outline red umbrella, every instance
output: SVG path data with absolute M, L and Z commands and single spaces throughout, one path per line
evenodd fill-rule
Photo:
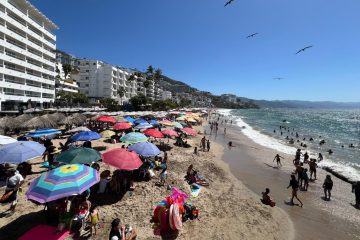
M 116 121 L 113 117 L 109 116 L 101 116 L 95 119 L 98 121 L 105 122 L 115 123 Z
M 129 129 L 133 126 L 129 123 L 127 122 L 118 122 L 120 123 L 116 123 L 113 127 L 113 129 L 118 130 L 124 130 Z
M 196 130 L 192 128 L 184 128 L 180 130 L 183 131 L 185 134 L 193 136 L 196 136 L 197 134 Z
M 163 134 L 169 136 L 173 136 L 178 137 L 178 133 L 175 131 L 170 129 L 166 129 L 162 131 Z
M 131 152 L 126 149 L 121 148 L 117 148 L 108 151 L 102 154 L 102 161 L 112 166 L 121 170 L 124 170 L 131 171 L 139 168 L 143 163 L 135 152 Z
M 156 129 L 148 129 L 143 132 L 146 136 L 149 136 L 157 138 L 164 138 L 164 134 L 158 130 Z

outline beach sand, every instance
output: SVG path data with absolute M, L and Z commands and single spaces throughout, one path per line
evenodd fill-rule
M 189 185 L 183 180 L 189 165 L 193 164 L 196 170 L 210 183 L 210 187 L 203 187 L 198 197 L 189 199 L 200 210 L 199 219 L 185 222 L 183 230 L 179 232 L 177 239 L 281 239 L 287 240 L 293 238 L 293 228 L 287 213 L 281 208 L 273 208 L 261 204 L 259 195 L 254 194 L 237 178 L 233 176 L 227 164 L 221 160 L 223 153 L 223 145 L 218 143 L 212 143 L 210 152 L 200 152 L 199 157 L 192 154 L 194 146 L 199 145 L 201 135 L 188 140 L 192 147 L 187 149 L 174 146 L 170 140 L 173 147 L 169 154 L 167 182 L 190 194 Z M 96 197 L 101 198 L 103 204 L 99 207 L 101 227 L 98 231 L 98 235 L 89 239 L 107 239 L 112 219 L 117 217 L 121 219 L 122 223 L 131 225 L 136 229 L 139 239 L 160 239 L 153 232 L 151 220 L 154 207 L 170 193 L 165 187 L 158 187 L 154 184 L 159 181 L 159 172 L 156 172 L 157 177 L 147 182 L 136 182 L 136 188 L 132 195 L 126 193 L 120 200 L 111 195 L 105 194 Z M 27 177 L 23 189 L 23 193 L 19 196 L 20 200 L 14 215 L 7 217 L 3 213 L 9 206 L 0 206 L 0 239 L 16 239 L 31 228 L 41 223 L 46 223 L 42 212 L 43 206 L 34 204 L 26 199 L 25 193 L 30 182 L 41 173 L 37 173 Z M 93 146 L 105 146 L 109 149 L 119 147 L 123 144 L 110 144 L 98 140 L 93 142 Z M 44 171 L 39 167 L 42 160 L 38 158 L 31 161 L 33 165 L 33 171 L 37 172 Z M 101 163 L 101 171 L 107 169 L 115 170 Z M 195 127 L 201 132 L 203 127 Z M 0 192 L 4 192 L 4 187 L 1 187 Z M 57 145 L 60 140 L 55 140 Z
M 289 215 L 295 230 L 295 239 L 340 239 L 344 240 L 349 239 L 360 239 L 360 216 L 359 211 L 352 206 L 354 202 L 354 195 L 351 191 L 351 185 L 333 176 L 334 185 L 331 201 L 325 201 L 321 198 L 323 194 L 322 184 L 326 176 L 327 172 L 318 167 L 317 176 L 318 180 L 314 182 L 310 182 L 308 192 L 300 191 L 298 195 L 304 204 L 303 208 L 286 204 L 289 200 L 291 195 L 291 189 L 286 189 L 289 183 L 291 173 L 294 169 L 292 162 L 294 156 L 279 153 L 286 159 L 281 159 L 283 166 L 280 170 L 276 168 L 276 163 L 272 161 L 277 152 L 276 151 L 257 144 L 241 133 L 241 127 L 228 124 L 226 137 L 223 133 L 223 126 L 219 127 L 218 136 L 212 135 L 210 138 L 223 145 L 232 140 L 234 147 L 230 149 L 226 149 L 223 157 L 224 161 L 230 166 L 231 172 L 247 186 L 251 190 L 259 194 L 267 187 L 271 190 L 270 196 L 276 201 L 278 207 L 284 210 Z M 210 128 L 206 128 L 206 132 L 210 132 Z M 294 203 L 298 202 L 295 198 Z

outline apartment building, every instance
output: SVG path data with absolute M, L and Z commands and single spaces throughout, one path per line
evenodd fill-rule
M 55 61 L 56 37 L 53 32 L 57 26 L 26 0 L 0 0 L 0 110 L 16 110 L 22 107 L 28 107 L 30 102 L 32 106 L 47 107 L 54 101 L 55 89 Z
M 161 96 L 161 100 L 173 99 L 172 98 L 172 93 L 169 91 L 162 91 Z
M 63 64 L 62 64 L 58 62 L 56 64 L 56 70 L 55 70 L 57 74 L 55 78 L 55 90 L 56 96 L 58 92 L 62 91 L 74 93 L 78 93 L 79 91 L 79 87 L 77 83 L 77 78 L 78 74 L 71 74 L 71 73 L 66 76 L 65 75 L 63 68 Z
M 79 91 L 85 94 L 89 97 L 90 101 L 94 103 L 103 98 L 110 98 L 114 99 L 121 105 L 126 102 L 132 97 L 137 95 L 137 79 L 130 81 L 128 79 L 131 74 L 131 71 L 120 67 L 111 65 L 98 60 L 78 59 L 77 63 L 79 70 L 79 77 L 78 81 L 79 87 Z M 119 90 L 124 89 L 124 96 L 120 97 Z

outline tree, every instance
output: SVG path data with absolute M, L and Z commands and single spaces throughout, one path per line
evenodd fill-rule
M 125 95 L 126 91 L 124 87 L 120 87 L 117 91 L 117 93 L 121 100 L 121 104 L 122 103 L 122 99 Z
M 66 103 L 66 104 L 71 106 L 74 104 L 87 104 L 89 103 L 89 99 L 88 98 L 85 94 L 81 93 L 76 93 L 66 92 L 62 90 L 57 93 L 57 99 L 58 101 Z
M 104 107 L 108 109 L 106 110 L 112 111 L 116 111 L 120 110 L 120 106 L 118 104 L 115 99 L 109 98 L 103 98 L 101 99 L 100 100 L 100 104 Z
M 161 81 L 162 74 L 162 70 L 158 68 L 155 70 L 154 77 L 154 79 L 157 83 L 160 79 Z
M 145 88 L 148 88 L 150 84 L 150 82 L 151 81 L 147 80 L 146 81 L 145 80 L 143 84 Z
M 71 65 L 67 64 L 65 64 L 62 66 L 64 73 L 64 78 L 66 79 L 68 75 L 72 70 L 72 69 Z
M 131 82 L 135 80 L 135 74 L 131 74 L 127 80 Z
M 149 101 L 148 100 L 145 96 L 145 95 L 142 94 L 138 94 L 138 95 L 131 98 L 130 101 L 131 105 L 136 109 L 134 110 L 139 110 L 142 106 L 146 105 Z
M 191 105 L 191 100 L 183 98 L 180 100 L 180 102 L 179 106 L 182 107 L 187 107 Z
M 169 110 L 178 107 L 178 104 L 174 102 L 169 99 L 168 100 L 164 100 L 154 101 L 152 103 L 152 110 L 159 111 Z
M 146 74 L 151 75 L 153 75 L 154 71 L 154 69 L 152 65 L 149 65 L 147 69 Z

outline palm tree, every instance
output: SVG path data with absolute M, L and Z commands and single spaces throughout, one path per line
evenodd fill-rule
M 126 91 L 124 87 L 120 87 L 117 91 L 117 93 L 121 100 L 121 104 L 122 103 L 122 99 L 125 95 Z
M 154 69 L 152 65 L 149 65 L 147 69 L 146 73 L 150 75 L 153 75 L 154 71 Z

